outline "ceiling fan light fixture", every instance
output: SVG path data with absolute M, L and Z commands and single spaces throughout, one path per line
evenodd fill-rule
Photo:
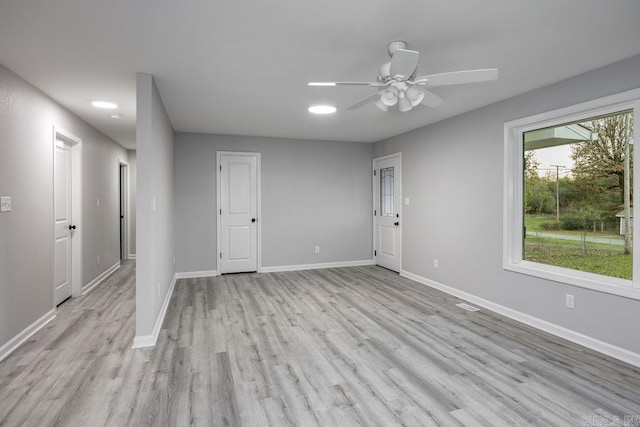
M 424 92 L 423 92 L 414 86 L 411 86 L 405 93 L 405 95 L 412 107 L 414 107 L 421 103 L 425 96 Z
M 399 98 L 398 103 L 398 107 L 400 112 L 405 112 L 410 111 L 413 107 L 411 103 L 408 98 L 407 98 L 403 92 L 401 92 Z
M 385 106 L 390 107 L 396 105 L 398 102 L 398 92 L 397 88 L 393 87 L 389 87 L 389 88 L 381 92 L 380 100 Z
M 389 107 L 383 103 L 381 98 L 375 102 L 376 107 L 377 107 L 384 112 L 387 112 L 389 109 Z
M 307 108 L 310 113 L 323 115 L 336 113 L 335 112 L 337 111 L 336 107 L 328 105 L 314 105 Z

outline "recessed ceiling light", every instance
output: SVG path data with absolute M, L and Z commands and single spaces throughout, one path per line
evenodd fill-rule
M 115 103 L 107 101 L 99 100 L 95 100 L 91 103 L 93 107 L 104 109 L 114 109 L 118 107 Z
M 119 119 L 123 117 L 123 115 L 119 113 L 110 113 L 108 116 L 113 119 Z
M 327 105 L 315 105 L 310 107 L 309 106 L 308 111 L 315 114 L 331 114 L 337 112 L 336 107 Z

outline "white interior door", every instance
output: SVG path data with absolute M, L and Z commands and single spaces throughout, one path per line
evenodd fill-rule
M 218 212 L 220 221 L 219 258 L 220 262 L 219 269 L 220 273 L 250 272 L 257 271 L 258 263 L 258 164 L 258 154 L 241 154 L 220 154 L 218 167 L 219 181 L 219 201 Z
M 72 212 L 71 175 L 71 155 L 70 146 L 62 140 L 58 139 L 55 146 L 54 169 L 54 217 L 55 223 L 54 227 L 55 239 L 54 247 L 55 257 L 55 271 L 54 275 L 55 291 L 55 304 L 57 305 L 71 296 L 72 290 L 71 272 L 72 258 L 72 241 L 73 225 L 71 216 Z
M 374 259 L 376 264 L 394 271 L 400 271 L 401 265 L 401 203 L 402 199 L 401 188 L 401 158 L 399 154 L 374 160 L 374 252 Z

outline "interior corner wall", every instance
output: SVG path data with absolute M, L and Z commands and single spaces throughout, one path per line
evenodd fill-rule
M 136 150 L 128 150 L 129 176 L 129 251 L 129 255 L 136 256 L 136 210 L 137 192 L 136 179 L 137 175 Z
M 151 74 L 137 74 L 136 165 L 137 171 L 136 242 L 137 250 L 136 297 L 136 338 L 152 336 L 160 315 L 163 302 L 169 291 L 175 271 L 173 262 L 174 250 L 174 182 L 173 166 L 174 132 Z
M 65 130 L 82 139 L 83 183 L 82 187 L 83 209 L 83 285 L 87 284 L 119 262 L 119 159 L 127 159 L 127 153 L 125 149 L 67 110 L 41 91 L 6 68 L 0 65 L 0 187 L 0 196 L 12 196 L 12 211 L 0 214 L 0 348 L 55 307 L 53 294 L 53 126 Z M 95 262 L 99 255 L 100 265 Z M 100 207 L 95 203 L 99 197 Z
M 377 143 L 374 148 L 376 156 L 402 151 L 403 171 L 403 197 L 410 197 L 410 206 L 403 206 L 403 270 L 579 333 L 640 354 L 640 342 L 637 331 L 640 320 L 640 301 L 568 285 L 507 271 L 502 268 L 504 123 L 510 121 L 640 87 L 640 60 L 639 56 L 414 131 Z M 575 310 L 565 308 L 566 293 L 575 295 Z M 434 257 L 439 261 L 439 269 L 432 268 Z
M 178 133 L 176 137 L 175 164 L 177 272 L 217 271 L 216 222 L 216 151 L 260 152 L 261 156 L 262 213 L 261 221 L 262 229 L 262 267 L 277 267 L 297 265 L 371 260 L 372 256 L 372 144 L 367 144 L 204 134 Z M 320 254 L 315 253 L 315 246 L 320 246 Z

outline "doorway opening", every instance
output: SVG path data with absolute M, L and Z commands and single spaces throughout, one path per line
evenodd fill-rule
M 68 132 L 53 126 L 53 214 L 54 242 L 53 301 L 56 306 L 72 297 L 80 296 L 82 292 L 82 147 L 81 139 Z
M 233 152 L 217 152 L 217 230 L 218 272 L 222 274 L 244 272 L 260 272 L 261 260 L 261 190 L 260 175 L 261 153 Z
M 127 163 L 119 159 L 119 222 L 120 244 L 120 260 L 123 261 L 128 259 L 129 249 L 129 245 L 128 238 L 129 234 L 128 229 L 128 191 L 129 185 L 128 168 L 128 163 Z
M 402 235 L 402 185 L 401 162 L 401 152 L 373 159 L 373 224 L 374 260 L 375 264 L 399 273 L 401 269 Z

